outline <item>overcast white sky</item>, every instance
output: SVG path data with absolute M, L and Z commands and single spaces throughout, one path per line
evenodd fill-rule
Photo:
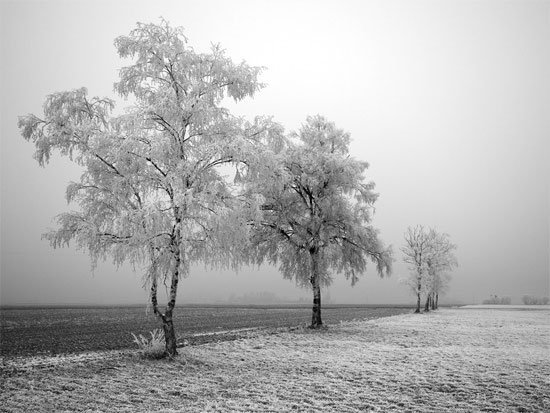
M 46 94 L 86 86 L 91 95 L 114 97 L 112 86 L 122 65 L 113 45 L 114 38 L 130 31 L 137 22 L 158 22 L 161 15 L 175 26 L 183 26 L 194 49 L 204 52 L 211 42 L 221 43 L 233 59 L 267 67 L 261 79 L 269 86 L 234 110 L 249 117 L 259 114 L 272 115 L 289 130 L 297 129 L 308 115 L 322 114 L 353 135 L 352 154 L 371 163 L 369 176 L 380 194 L 374 222 L 386 243 L 394 246 L 396 261 L 391 279 L 378 279 L 373 265 L 353 289 L 341 278 L 329 289 L 332 300 L 344 303 L 408 303 L 414 300 L 397 280 L 408 272 L 399 251 L 407 225 L 423 224 L 448 233 L 458 246 L 459 269 L 455 270 L 448 300 L 479 301 L 493 293 L 518 299 L 524 294 L 549 295 L 550 63 L 550 1 L 348 1 L 115 1 L 0 1 L 1 98 L 1 254 L 0 303 L 146 303 L 146 292 L 141 288 L 140 273 L 126 266 L 118 270 L 108 263 L 100 265 L 92 276 L 87 254 L 70 249 L 52 250 L 40 235 L 53 225 L 52 217 L 68 208 L 63 195 L 68 181 L 78 179 L 80 170 L 58 156 L 44 169 L 33 160 L 33 145 L 24 141 L 17 128 L 17 116 L 29 113 L 40 114 Z M 270 291 L 287 298 L 310 297 L 310 293 L 285 280 L 272 267 L 220 273 L 197 268 L 180 285 L 179 303 L 224 300 L 231 294 Z

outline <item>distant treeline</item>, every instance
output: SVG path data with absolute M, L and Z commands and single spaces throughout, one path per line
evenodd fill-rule
M 528 295 L 523 295 L 522 300 L 523 304 L 528 305 L 547 305 L 550 301 L 548 297 L 540 297 Z M 500 297 L 496 295 L 491 295 L 490 298 L 483 300 L 482 304 L 503 305 L 508 305 L 512 304 L 510 297 Z
M 511 298 L 509 297 L 500 297 L 496 295 L 491 295 L 490 298 L 483 300 L 482 304 L 501 305 L 510 305 L 511 303 Z
M 295 299 L 282 298 L 272 292 L 265 291 L 261 292 L 253 292 L 240 295 L 231 294 L 227 300 L 227 303 L 232 304 L 264 304 L 268 305 L 275 304 L 309 304 L 311 301 L 303 297 Z M 323 300 L 325 304 L 334 304 L 328 292 L 327 293 L 326 298 Z
M 527 295 L 524 295 L 522 298 L 523 303 L 527 305 L 545 305 L 549 304 L 549 297 L 539 297 Z

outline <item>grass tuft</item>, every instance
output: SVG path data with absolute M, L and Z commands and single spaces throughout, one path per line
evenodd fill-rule
M 138 337 L 132 332 L 133 340 L 138 346 L 139 350 L 141 356 L 148 359 L 162 359 L 165 355 L 165 340 L 163 331 L 160 329 L 155 329 L 150 332 L 150 338 L 144 337 L 141 333 Z

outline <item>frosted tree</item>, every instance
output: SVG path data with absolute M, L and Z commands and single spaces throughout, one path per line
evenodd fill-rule
M 411 272 L 410 277 L 404 281 L 412 290 L 416 296 L 417 302 L 415 313 L 419 313 L 421 305 L 421 297 L 425 295 L 426 299 L 425 308 L 427 312 L 431 306 L 435 308 L 435 301 L 437 301 L 440 293 L 444 292 L 448 284 L 448 277 L 445 272 L 456 266 L 456 259 L 453 253 L 456 246 L 450 242 L 448 234 L 440 234 L 433 229 L 425 229 L 421 224 L 413 228 L 409 227 L 405 233 L 405 245 L 401 248 L 404 262 L 408 264 Z
M 249 183 L 248 191 L 260 197 L 262 213 L 254 222 L 254 232 L 252 243 L 256 261 L 277 264 L 284 277 L 296 280 L 299 285 L 312 287 L 313 303 L 311 328 L 322 327 L 321 308 L 321 284 L 329 285 L 333 274 L 343 273 L 354 284 L 365 270 L 369 259 L 375 263 L 380 276 L 389 275 L 391 268 L 391 251 L 385 247 L 379 238 L 377 230 L 370 225 L 373 213 L 373 205 L 377 198 L 373 183 L 365 183 L 365 174 L 368 164 L 350 157 L 349 152 L 350 135 L 339 129 L 322 117 L 309 117 L 298 133 L 291 136 L 283 146 L 278 140 L 270 162 L 266 162 Z
M 46 234 L 54 248 L 72 242 L 89 252 L 93 262 L 111 257 L 117 265 L 126 262 L 143 266 L 154 314 L 162 321 L 166 344 L 166 356 L 177 354 L 173 316 L 180 279 L 189 273 L 190 265 L 199 262 L 215 265 L 238 264 L 238 255 L 231 250 L 241 244 L 239 231 L 227 231 L 230 219 L 239 219 L 233 211 L 234 201 L 230 184 L 220 169 L 224 165 L 253 164 L 255 148 L 268 128 L 264 119 L 249 123 L 231 115 L 220 103 L 227 97 L 237 101 L 253 96 L 262 86 L 257 79 L 261 69 L 242 63 L 234 64 L 219 46 L 213 45 L 208 53 L 197 53 L 189 46 L 181 28 L 173 28 L 163 20 L 159 25 L 138 23 L 128 36 L 120 36 L 114 41 L 120 57 L 132 59 L 132 65 L 122 68 L 115 89 L 122 97 L 133 96 L 135 103 L 121 116 L 113 116 L 114 101 L 107 98 L 88 98 L 86 88 L 53 94 L 46 99 L 43 116 L 28 115 L 20 117 L 19 126 L 24 138 L 36 144 L 35 156 L 41 166 L 49 162 L 51 153 L 56 150 L 81 165 L 84 171 L 79 182 L 71 183 L 67 189 L 67 201 L 79 204 L 80 210 L 61 214 L 58 218 L 59 227 Z M 158 283 L 165 283 L 169 288 L 166 307 L 160 308 L 157 294 Z
M 458 263 L 453 251 L 458 247 L 451 242 L 449 234 L 433 231 L 431 241 L 431 248 L 430 255 L 426 262 L 428 274 L 428 290 L 426 298 L 425 310 L 436 309 L 438 306 L 439 295 L 445 293 L 448 287 L 450 280 L 450 275 L 447 273 L 459 264 Z
M 423 226 L 419 225 L 413 228 L 409 227 L 405 233 L 405 245 L 401 249 L 404 255 L 403 261 L 408 264 L 411 272 L 411 277 L 407 281 L 412 288 L 417 298 L 416 313 L 420 313 L 421 300 L 421 296 L 427 288 L 429 275 L 428 272 L 427 264 L 432 248 L 432 244 L 431 240 L 433 236 L 433 230 L 426 230 Z
M 431 304 L 431 309 L 434 310 L 438 309 L 439 298 L 447 293 L 449 289 L 451 280 L 451 275 L 447 272 L 443 272 L 433 277 L 432 286 L 432 290 L 430 302 Z

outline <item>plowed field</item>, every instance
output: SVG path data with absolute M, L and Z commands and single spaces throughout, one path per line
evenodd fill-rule
M 119 307 L 39 308 L 35 307 L 5 308 L 0 310 L 0 356 L 48 355 L 65 354 L 101 350 L 111 350 L 135 347 L 131 333 L 147 335 L 149 331 L 160 327 L 159 321 L 151 314 L 147 314 L 143 306 Z M 242 329 L 259 329 L 302 326 L 309 322 L 311 315 L 311 307 L 239 306 L 188 306 L 175 308 L 175 327 L 180 343 L 197 344 L 207 342 L 228 340 L 237 337 Z M 323 309 L 323 321 L 331 325 L 340 321 L 365 320 L 411 312 L 407 307 L 328 306 Z

